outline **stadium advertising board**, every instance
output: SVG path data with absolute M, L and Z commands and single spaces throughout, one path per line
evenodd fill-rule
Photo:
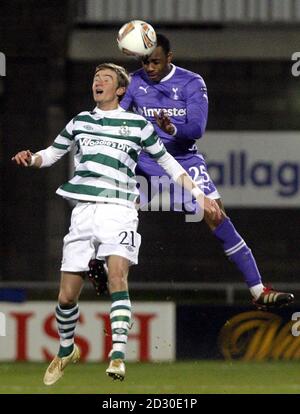
M 42 361 L 51 360 L 58 351 L 58 337 L 54 313 L 55 302 L 28 302 L 23 304 L 15 304 L 1 303 L 0 309 L 6 318 L 6 336 L 0 336 L 0 360 L 23 361 Z M 175 359 L 175 307 L 174 303 L 148 302 L 139 302 L 133 304 L 133 312 L 132 327 L 128 336 L 127 360 L 132 361 L 138 360 L 145 361 L 171 361 Z M 76 331 L 76 342 L 81 350 L 83 361 L 99 361 L 106 360 L 111 349 L 110 321 L 109 316 L 110 303 L 80 302 L 80 318 Z
M 208 165 L 208 170 L 218 189 L 227 207 L 264 207 L 268 208 L 279 207 L 300 207 L 300 163 L 299 159 L 300 147 L 300 132 L 270 131 L 257 132 L 229 131 L 217 132 L 207 132 L 203 139 L 199 140 L 197 144 L 200 152 L 204 154 Z
M 292 306 L 270 311 L 260 311 L 250 306 L 177 305 L 177 340 L 176 359 L 217 359 L 251 361 L 294 360 L 300 360 L 300 337 L 299 308 Z

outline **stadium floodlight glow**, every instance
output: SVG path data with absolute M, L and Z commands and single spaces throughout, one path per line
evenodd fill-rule
M 6 57 L 4 53 L 0 52 L 0 76 L 6 76 Z

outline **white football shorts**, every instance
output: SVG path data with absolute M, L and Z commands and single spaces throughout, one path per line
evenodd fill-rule
M 111 255 L 116 255 L 124 257 L 129 260 L 130 265 L 138 263 L 138 254 L 141 241 L 141 235 L 137 232 L 138 222 L 138 214 L 136 210 L 121 205 L 106 203 L 78 202 L 72 212 L 69 233 L 64 237 L 63 254 L 61 271 L 72 272 L 80 272 L 87 271 L 90 259 L 104 259 Z

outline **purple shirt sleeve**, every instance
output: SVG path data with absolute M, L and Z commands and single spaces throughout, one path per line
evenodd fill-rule
M 201 138 L 204 134 L 207 122 L 208 112 L 208 101 L 207 90 L 204 81 L 201 79 L 194 79 L 186 85 L 185 91 L 186 97 L 187 118 L 187 122 L 184 124 L 175 124 L 177 131 L 175 137 L 179 139 L 194 139 Z

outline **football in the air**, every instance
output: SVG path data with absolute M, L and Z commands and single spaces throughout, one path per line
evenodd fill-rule
M 153 27 L 148 23 L 144 21 L 138 20 L 132 20 L 121 27 L 118 33 L 117 41 L 119 49 L 125 54 L 135 56 L 141 56 L 150 55 L 154 51 L 157 42 L 156 37 L 156 33 Z

